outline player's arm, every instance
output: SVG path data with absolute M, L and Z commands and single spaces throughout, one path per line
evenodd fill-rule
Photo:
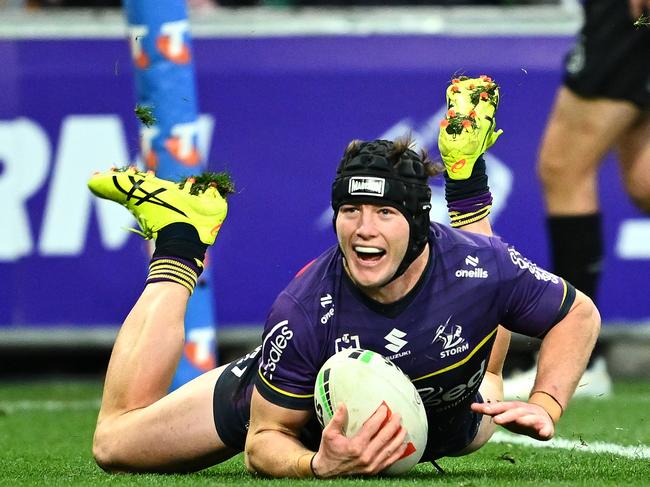
M 311 458 L 314 453 L 304 447 L 298 438 L 299 431 L 308 421 L 312 413 L 307 410 L 297 410 L 280 407 L 264 399 L 255 388 L 252 395 L 250 421 L 245 448 L 245 462 L 249 471 L 256 472 L 276 477 L 308 478 L 313 476 L 310 465 Z
M 585 295 L 578 291 L 574 303 L 566 316 L 548 331 L 542 342 L 535 384 L 528 402 L 517 401 L 486 404 L 473 404 L 472 409 L 476 412 L 492 416 L 496 423 L 516 433 L 523 434 L 541 440 L 547 440 L 553 437 L 555 430 L 555 425 L 566 408 L 579 380 L 585 369 L 600 329 L 600 316 L 593 302 Z
M 556 422 L 566 408 L 586 367 L 600 330 L 601 322 L 599 312 L 590 298 L 580 291 L 576 291 L 576 297 L 574 303 L 565 317 L 548 331 L 541 344 L 536 378 L 529 402 L 541 405 Z
M 309 478 L 314 477 L 325 478 L 343 475 L 368 475 L 377 474 L 391 465 L 400 458 L 406 447 L 405 439 L 406 431 L 402 428 L 400 414 L 394 414 L 385 422 L 387 412 L 383 405 L 369 418 L 355 436 L 348 438 L 342 434 L 343 426 L 347 420 L 347 412 L 344 406 L 339 407 L 329 424 L 325 427 L 318 452 L 314 452 L 306 448 L 299 440 L 300 429 L 305 425 L 313 412 L 288 409 L 274 404 L 267 400 L 255 389 L 252 398 L 250 424 L 245 447 L 245 460 L 247 468 L 251 471 L 274 477 Z
M 545 271 L 502 242 L 493 241 L 498 259 L 501 263 L 502 320 L 509 329 L 526 335 L 543 337 L 535 385 L 528 402 L 515 401 L 487 404 L 472 404 L 473 411 L 492 416 L 495 422 L 514 432 L 524 434 L 540 440 L 549 440 L 554 434 L 555 426 L 567 405 L 584 370 L 600 329 L 600 316 L 592 301 L 564 280 Z

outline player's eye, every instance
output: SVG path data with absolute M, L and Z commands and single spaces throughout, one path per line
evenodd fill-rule
M 349 205 L 345 205 L 341 207 L 339 211 L 342 213 L 346 214 L 350 214 L 355 212 L 359 210 L 358 209 L 356 206 Z
M 390 216 L 396 214 L 396 210 L 394 208 L 390 207 L 383 207 L 379 209 L 379 214 L 382 216 Z

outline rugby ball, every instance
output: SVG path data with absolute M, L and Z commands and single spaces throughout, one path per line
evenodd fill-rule
M 332 356 L 324 363 L 317 376 L 314 393 L 315 407 L 318 418 L 323 428 L 327 425 L 341 402 L 346 405 L 348 412 L 348 421 L 344 428 L 344 434 L 348 437 L 353 436 L 373 413 L 384 403 L 389 407 L 389 414 L 399 412 L 402 418 L 402 424 L 408 433 L 405 441 L 408 445 L 403 457 L 382 473 L 399 474 L 406 472 L 419 462 L 427 443 L 428 424 L 425 410 L 418 392 L 407 376 L 392 362 L 376 352 L 360 349 L 347 349 Z

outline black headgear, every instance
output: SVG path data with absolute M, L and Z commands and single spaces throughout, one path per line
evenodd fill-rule
M 431 206 L 431 191 L 428 185 L 428 176 L 423 160 L 415 151 L 408 149 L 399 155 L 399 159 L 394 163 L 396 150 L 393 142 L 386 140 L 377 140 L 369 142 L 361 142 L 357 150 L 350 151 L 342 159 L 337 170 L 337 174 L 332 187 L 332 207 L 334 211 L 334 223 L 340 207 L 344 204 L 355 204 L 362 203 L 391 206 L 401 212 L 408 221 L 410 230 L 409 242 L 406 253 L 396 272 L 389 282 L 401 276 L 415 259 L 421 254 L 428 240 L 430 222 L 429 213 Z

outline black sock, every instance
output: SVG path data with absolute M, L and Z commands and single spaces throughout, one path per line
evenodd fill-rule
M 565 279 L 588 296 L 595 302 L 602 269 L 603 251 L 602 218 L 600 213 L 586 215 L 570 216 L 549 216 L 547 220 L 550 242 L 553 272 Z M 604 344 L 599 340 L 592 354 L 592 358 L 604 355 Z
M 193 262 L 197 259 L 203 263 L 206 251 L 208 246 L 201 241 L 197 231 L 192 225 L 185 223 L 172 223 L 159 231 L 156 240 L 156 245 L 153 258 L 166 257 L 178 257 Z
M 595 301 L 601 273 L 603 254 L 602 219 L 600 213 L 586 215 L 572 216 L 549 216 L 547 220 L 550 239 L 553 272 L 567 280 L 577 288 Z

